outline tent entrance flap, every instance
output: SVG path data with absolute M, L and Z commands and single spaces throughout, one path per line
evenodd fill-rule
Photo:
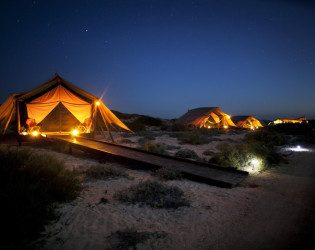
M 72 114 L 62 103 L 59 103 L 38 125 L 40 126 L 42 132 L 70 132 L 81 124 L 79 120 L 74 116 Z

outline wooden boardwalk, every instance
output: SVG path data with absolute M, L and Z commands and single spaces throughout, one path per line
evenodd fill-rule
M 232 168 L 224 168 L 214 164 L 203 163 L 167 156 L 155 154 L 140 150 L 127 147 L 93 139 L 80 137 L 73 138 L 69 136 L 48 136 L 54 140 L 60 141 L 69 144 L 70 148 L 75 148 L 96 156 L 100 160 L 120 162 L 128 165 L 134 168 L 151 168 L 155 169 L 165 167 L 175 169 L 181 172 L 184 176 L 186 178 L 202 182 L 221 187 L 231 188 L 243 180 L 248 174 L 248 172 L 236 170 Z

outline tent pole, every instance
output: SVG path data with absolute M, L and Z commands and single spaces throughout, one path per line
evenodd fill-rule
M 113 143 L 115 143 L 115 142 L 110 130 L 106 120 L 101 113 L 101 117 L 102 116 L 107 130 L 110 136 Z M 94 119 L 96 120 L 96 113 L 95 111 L 95 115 Z
M 113 143 L 115 143 L 115 142 L 112 135 L 108 125 L 106 119 L 104 119 L 105 124 L 108 132 L 110 136 Z
M 93 107 L 92 114 L 91 125 L 92 137 L 95 138 L 95 129 L 96 115 L 96 111 L 97 111 L 95 107 L 93 105 L 92 109 Z
M 10 115 L 5 125 L 4 129 L 2 133 L 2 135 L 4 135 L 8 126 L 8 125 L 11 120 L 12 116 L 14 112 L 13 113 L 14 107 L 11 111 Z
M 16 106 L 17 118 L 17 129 L 19 135 L 20 132 L 20 117 L 19 102 L 17 98 L 16 102 Z
M 101 124 L 101 122 L 99 122 L 100 127 L 104 137 L 104 140 L 106 138 L 105 133 Z

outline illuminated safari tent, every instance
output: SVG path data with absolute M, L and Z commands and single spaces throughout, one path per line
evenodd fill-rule
M 201 108 L 198 108 L 189 110 L 189 111 L 179 118 L 176 122 L 178 124 L 182 124 L 188 126 L 192 126 L 198 128 L 224 128 L 235 127 L 235 125 L 232 120 L 230 116 L 221 111 L 219 107 L 205 107 Z
M 70 83 L 59 76 L 56 73 L 53 78 L 47 82 L 32 90 L 18 94 L 11 94 L 9 98 L 0 106 L 0 123 L 1 133 L 4 135 L 10 123 L 19 134 L 35 134 L 40 133 L 44 134 L 51 133 L 90 133 L 97 130 L 107 130 L 110 134 L 110 129 L 118 127 L 130 131 L 130 129 L 123 123 L 105 106 L 103 102 L 96 97 Z
M 234 123 L 235 123 L 238 128 L 251 129 L 257 129 L 263 126 L 259 120 L 252 116 L 233 116 L 232 119 Z
M 306 118 L 305 117 L 302 117 L 298 118 L 285 118 L 277 119 L 273 122 L 274 124 L 289 123 L 299 123 L 308 122 Z

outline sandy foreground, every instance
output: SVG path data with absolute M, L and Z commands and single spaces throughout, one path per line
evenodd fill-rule
M 122 203 L 112 198 L 114 192 L 148 179 L 158 180 L 148 172 L 128 169 L 127 172 L 132 179 L 120 178 L 103 181 L 99 180 L 86 181 L 84 189 L 76 200 L 70 203 L 60 205 L 61 218 L 47 227 L 42 237 L 45 241 L 44 249 L 112 249 L 107 237 L 118 230 L 135 229 L 139 232 L 156 232 L 159 237 L 152 237 L 143 243 L 137 244 L 137 249 L 301 249 L 314 237 L 315 218 L 315 146 L 308 152 L 294 152 L 287 156 L 289 164 L 281 164 L 267 171 L 249 176 L 238 186 L 231 189 L 220 188 L 187 180 L 168 181 L 164 184 L 177 186 L 184 191 L 186 197 L 190 202 L 190 207 L 182 207 L 178 209 L 156 209 L 149 207 Z M 58 153 L 42 149 L 44 153 L 52 154 L 65 161 L 67 168 L 87 168 L 98 164 L 96 161 Z M 108 203 L 99 202 L 102 197 L 108 199 Z

